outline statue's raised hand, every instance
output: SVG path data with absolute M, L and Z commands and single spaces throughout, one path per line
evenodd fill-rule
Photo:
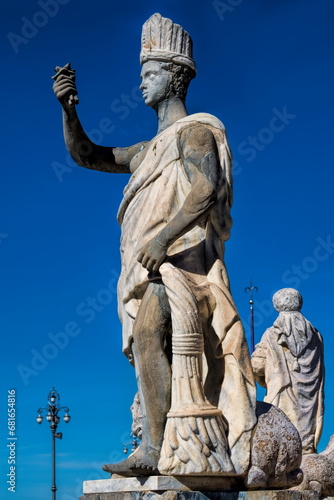
M 63 67 L 55 66 L 56 75 L 51 78 L 54 79 L 53 90 L 56 96 L 61 103 L 64 108 L 80 103 L 77 94 L 78 94 L 75 83 L 75 71 L 71 67 L 69 62 Z

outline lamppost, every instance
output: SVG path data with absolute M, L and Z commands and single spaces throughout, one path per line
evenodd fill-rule
M 60 423 L 60 418 L 57 414 L 61 411 L 65 412 L 63 418 L 66 424 L 69 422 L 71 418 L 69 414 L 69 408 L 65 406 L 59 406 L 60 397 L 54 386 L 48 395 L 48 406 L 43 408 L 38 408 L 38 415 L 36 418 L 37 423 L 41 424 L 43 420 L 43 416 L 42 415 L 43 411 L 47 411 L 46 420 L 50 423 L 50 427 L 52 435 L 52 484 L 51 488 L 52 494 L 52 500 L 56 500 L 56 455 L 55 438 L 62 439 L 62 433 L 56 432 L 59 421 Z
M 250 286 L 244 289 L 244 290 L 246 294 L 249 290 L 250 296 L 249 304 L 250 306 L 250 327 L 251 347 L 251 352 L 254 352 L 255 346 L 254 322 L 254 312 L 253 303 L 254 305 L 253 298 L 253 291 L 258 291 L 258 288 L 252 284 L 252 280 L 250 278 Z

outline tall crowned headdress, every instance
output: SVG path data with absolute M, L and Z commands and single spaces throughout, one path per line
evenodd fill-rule
M 196 67 L 193 59 L 192 46 L 192 40 L 189 34 L 179 25 L 174 23 L 171 19 L 162 17 L 159 13 L 154 13 L 144 24 L 142 30 L 140 61 L 141 65 L 150 60 L 155 60 L 165 62 L 171 62 L 180 65 L 187 66 L 196 72 Z

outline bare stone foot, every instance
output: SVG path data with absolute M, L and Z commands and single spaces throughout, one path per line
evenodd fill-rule
M 102 467 L 103 470 L 112 474 L 116 474 L 126 476 L 128 477 L 157 475 L 159 474 L 157 466 L 160 456 L 160 451 L 150 448 L 142 450 L 140 446 L 134 453 L 130 455 L 127 459 L 116 464 L 107 464 Z

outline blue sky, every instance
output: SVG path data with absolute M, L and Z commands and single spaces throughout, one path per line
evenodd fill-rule
M 296 0 L 152 1 L 54 0 L 45 8 L 46 1 L 18 0 L 1 4 L 2 117 L 2 147 L 0 237 L 1 277 L 1 407 L 0 490 L 3 498 L 13 498 L 7 490 L 7 389 L 17 390 L 17 500 L 49 499 L 51 478 L 51 434 L 45 421 L 40 427 L 34 419 L 53 385 L 59 391 L 62 403 L 70 407 L 72 418 L 70 424 L 60 423 L 63 440 L 58 442 L 58 500 L 73 500 L 80 497 L 82 480 L 107 478 L 100 465 L 122 459 L 123 442 L 128 441 L 131 421 L 129 407 L 136 389 L 133 370 L 121 352 L 121 329 L 117 316 L 116 282 L 119 271 L 119 228 L 115 217 L 128 177 L 85 170 L 70 162 L 62 138 L 60 106 L 51 90 L 54 66 L 71 62 L 76 71 L 80 102 L 77 111 L 86 130 L 98 144 L 124 146 L 154 137 L 156 130 L 155 112 L 146 108 L 139 95 L 139 59 L 141 24 L 156 11 L 186 27 L 193 39 L 198 75 L 190 86 L 187 104 L 189 113 L 204 111 L 218 116 L 225 123 L 235 160 L 233 226 L 231 238 L 226 247 L 226 258 L 233 294 L 248 333 L 248 297 L 244 291 L 251 276 L 258 289 L 255 299 L 255 321 L 257 341 L 277 316 L 270 303 L 273 292 L 284 287 L 298 287 L 304 298 L 304 314 L 324 336 L 326 367 L 326 403 L 324 431 L 319 449 L 323 450 L 332 432 L 334 368 L 331 358 L 334 346 L 332 320 L 334 260 L 332 132 L 333 128 L 333 5 L 332 1 Z

